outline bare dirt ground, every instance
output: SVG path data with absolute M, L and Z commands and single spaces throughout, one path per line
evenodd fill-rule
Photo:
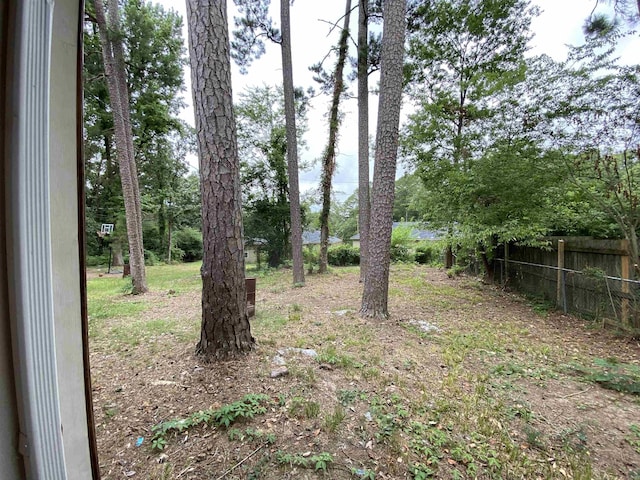
M 258 279 L 257 312 L 251 328 L 258 345 L 253 353 L 237 360 L 207 365 L 194 355 L 200 320 L 200 293 L 194 284 L 157 288 L 144 297 L 144 310 L 111 318 L 90 319 L 94 407 L 102 478 L 197 479 L 376 478 L 380 479 L 429 478 L 640 478 L 640 396 L 603 388 L 602 377 L 621 376 L 633 386 L 640 367 L 640 341 L 591 327 L 586 321 L 533 307 L 525 299 L 468 277 L 450 278 L 440 269 L 393 265 L 390 288 L 390 320 L 383 322 L 361 319 L 356 312 L 362 292 L 356 269 L 334 269 L 329 275 L 309 275 L 304 289 L 290 286 L 290 272 L 280 272 Z M 152 448 L 154 424 L 191 417 L 196 411 L 219 410 L 249 395 L 266 394 L 256 415 L 225 428 L 211 423 L 167 431 L 163 451 Z M 284 360 L 289 374 L 272 379 L 270 373 Z M 113 306 L 141 300 L 122 294 L 112 299 Z M 313 349 L 319 354 L 315 359 L 287 347 Z

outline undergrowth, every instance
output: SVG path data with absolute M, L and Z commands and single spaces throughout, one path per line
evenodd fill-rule
M 261 394 L 247 394 L 240 400 L 223 406 L 218 409 L 211 409 L 198 411 L 183 419 L 174 419 L 162 422 L 152 427 L 152 431 L 154 435 L 152 439 L 152 448 L 155 450 L 163 450 L 167 443 L 170 435 L 179 433 L 201 424 L 205 424 L 227 428 L 238 420 L 253 418 L 254 416 L 266 413 L 266 406 L 272 401 L 267 395 Z
M 584 380 L 595 383 L 605 388 L 620 392 L 640 395 L 640 366 L 632 364 L 619 362 L 614 358 L 601 359 L 597 357 L 593 362 L 593 366 L 585 366 L 577 364 L 573 364 L 569 365 L 569 369 L 574 373 L 582 377 Z

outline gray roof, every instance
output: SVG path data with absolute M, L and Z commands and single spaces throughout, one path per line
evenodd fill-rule
M 302 236 L 302 241 L 303 245 L 320 245 L 321 233 L 319 229 L 314 231 L 303 231 Z M 328 240 L 330 244 L 340 243 L 343 241 L 336 237 L 330 236 Z
M 246 238 L 244 242 L 245 247 L 246 246 L 263 246 L 268 244 L 267 240 L 260 238 Z
M 418 228 L 416 228 L 419 224 L 412 222 L 394 222 L 392 228 L 393 229 L 400 226 L 405 227 L 413 227 L 410 235 L 412 239 L 419 240 L 437 240 L 442 239 L 444 235 L 442 231 L 425 230 Z M 350 238 L 350 240 L 360 241 L 360 236 L 361 234 L 357 233 Z

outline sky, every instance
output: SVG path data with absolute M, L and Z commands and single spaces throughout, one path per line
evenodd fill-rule
M 305 88 L 312 86 L 317 90 L 317 85 L 308 67 L 321 60 L 337 42 L 339 32 L 331 26 L 344 15 L 345 0 L 297 0 L 291 7 L 293 77 L 295 86 Z M 567 45 L 578 45 L 583 42 L 582 25 L 595 5 L 595 0 L 533 0 L 533 4 L 541 8 L 541 14 L 532 21 L 533 38 L 530 51 L 531 55 L 546 54 L 557 60 L 563 59 L 568 51 Z M 332 183 L 338 199 L 343 200 L 355 190 L 358 184 L 357 153 L 357 100 L 353 98 L 342 102 L 341 107 L 344 117 L 340 131 L 336 173 Z M 281 54 L 279 45 L 267 44 L 265 55 L 250 66 L 246 75 L 242 75 L 232 60 L 232 85 L 234 97 L 253 86 L 266 85 L 278 85 L 282 83 Z M 328 137 L 327 113 L 329 108 L 329 96 L 319 96 L 312 100 L 308 118 L 308 130 L 305 136 L 307 147 L 299 151 L 300 163 L 308 163 L 320 159 Z M 640 37 L 636 36 L 619 45 L 618 54 L 624 63 L 640 63 Z M 313 191 L 318 188 L 320 177 L 319 160 L 314 168 L 300 172 L 300 184 L 301 194 L 313 195 Z M 191 90 L 190 72 L 188 67 L 185 72 L 186 91 L 184 97 L 188 105 L 180 116 L 190 124 L 194 125 Z M 168 8 L 172 8 L 185 18 L 183 36 L 187 43 L 186 8 L 185 0 L 152 0 Z M 374 137 L 377 113 L 377 96 L 370 95 L 370 135 Z M 275 21 L 279 25 L 279 1 L 272 0 L 271 11 Z M 235 8 L 232 0 L 228 0 L 229 8 L 229 20 L 232 25 Z M 352 15 L 352 29 L 356 32 L 357 10 Z M 193 169 L 197 169 L 197 156 L 188 159 Z M 378 80 L 370 77 L 370 90 Z M 349 91 L 355 96 L 355 81 Z M 398 164 L 398 176 L 402 175 L 402 165 Z

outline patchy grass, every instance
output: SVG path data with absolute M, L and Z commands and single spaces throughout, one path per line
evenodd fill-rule
M 307 275 L 305 288 L 292 286 L 290 270 L 249 272 L 258 277 L 256 315 L 251 324 L 258 349 L 245 357 L 216 364 L 204 364 L 194 353 L 200 325 L 200 264 L 148 267 L 150 293 L 136 298 L 126 294 L 127 282 L 117 278 L 92 276 L 89 280 L 92 380 L 102 479 L 159 478 L 291 479 L 296 478 L 375 479 L 484 478 L 636 478 L 640 469 L 640 403 L 632 391 L 638 380 L 640 347 L 636 341 L 586 329 L 585 324 L 464 276 L 449 278 L 444 271 L 404 264 L 391 266 L 390 321 L 366 321 L 357 315 L 362 289 L 357 268 L 334 268 L 326 275 Z M 270 379 L 276 354 L 284 358 L 289 375 Z M 287 346 L 316 350 L 315 358 L 287 350 Z M 424 321 L 439 328 L 427 333 L 410 321 Z
M 595 358 L 591 366 L 586 366 L 574 364 L 568 367 L 587 381 L 596 383 L 605 388 L 617 391 L 622 392 L 640 395 L 640 365 L 621 362 L 614 357 L 605 359 Z

